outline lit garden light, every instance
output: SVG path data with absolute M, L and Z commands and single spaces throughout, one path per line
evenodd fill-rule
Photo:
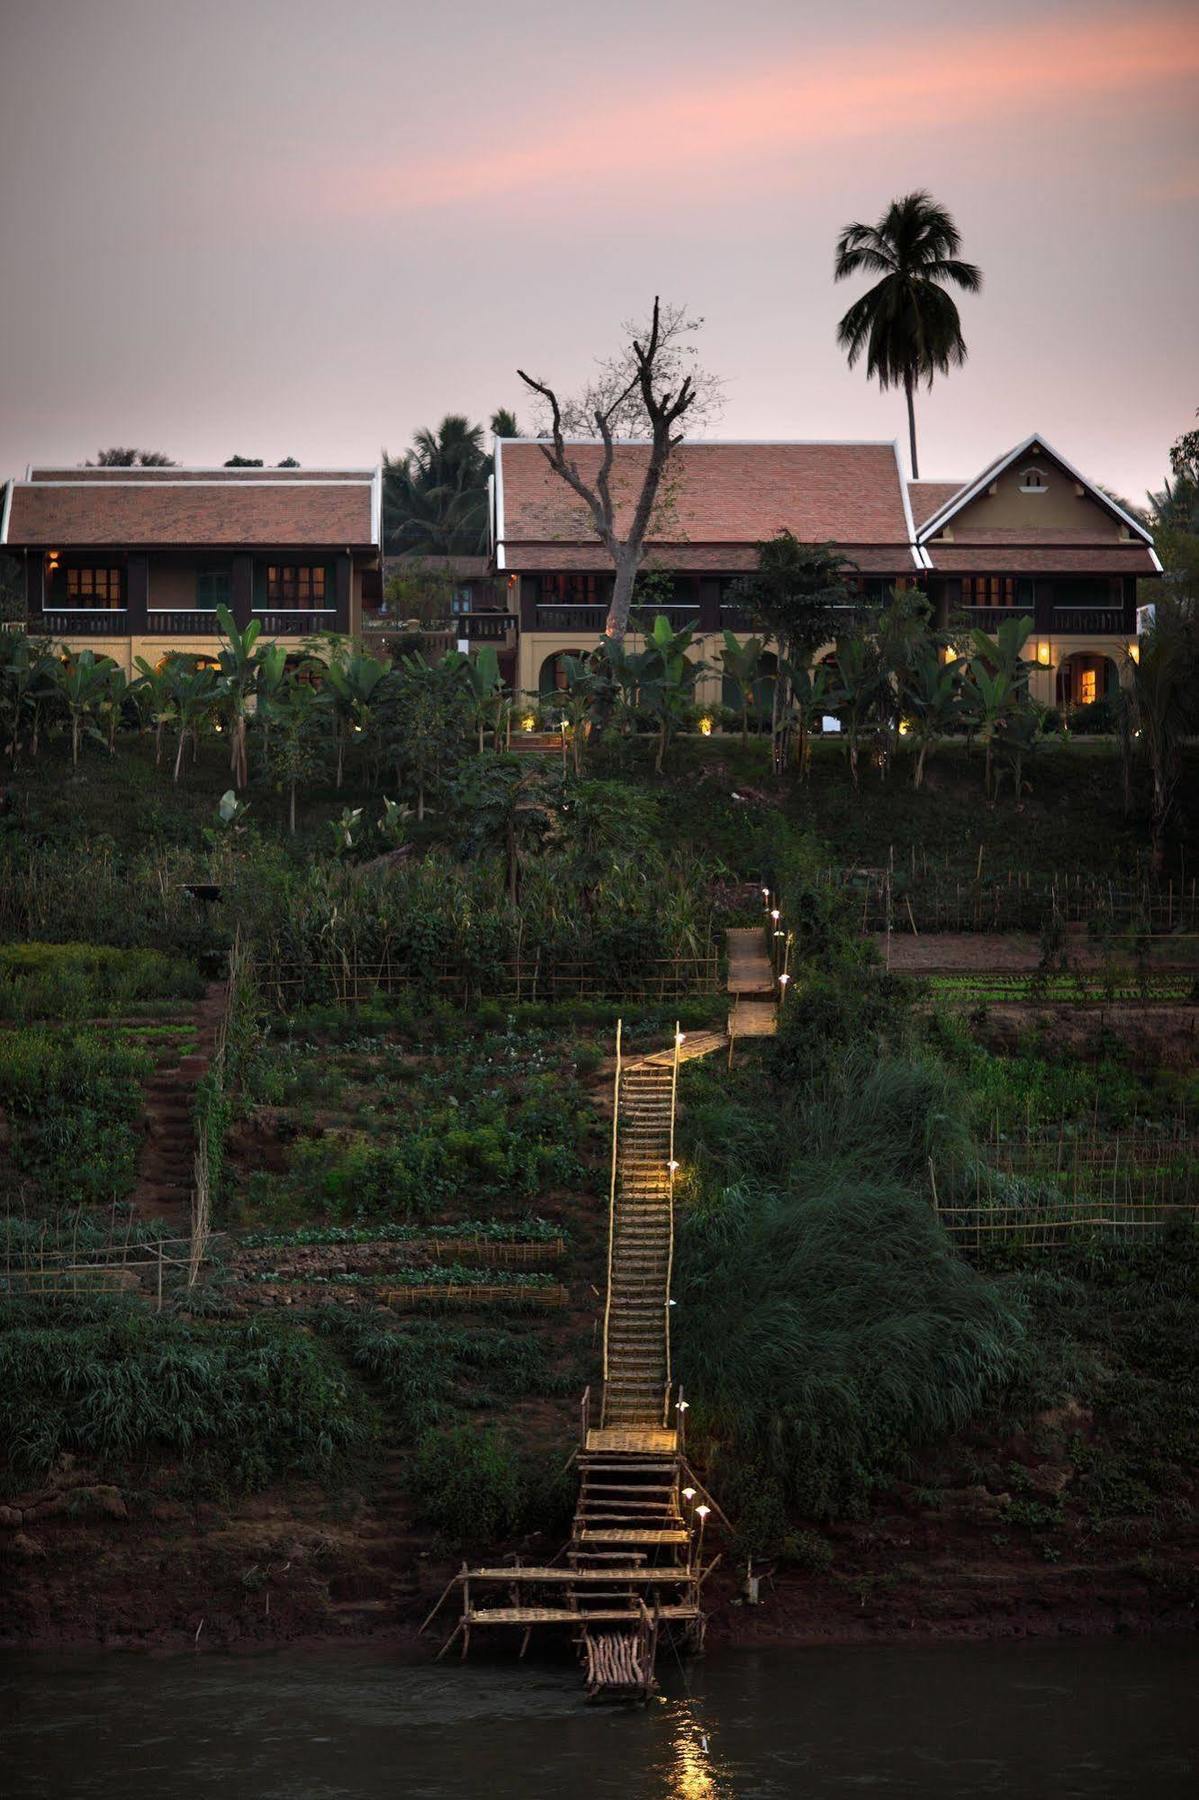
M 699 1520 L 699 1531 L 697 1545 L 697 1563 L 702 1557 L 702 1550 L 705 1524 L 711 1509 L 705 1504 L 700 1504 L 695 1509 L 695 1515 Z
M 692 1485 L 681 1489 L 682 1497 L 689 1505 L 695 1497 L 697 1491 Z
M 668 1163 L 668 1169 L 672 1175 L 677 1171 L 680 1165 L 677 1160 L 671 1159 Z
M 791 978 L 787 971 L 785 970 L 778 975 L 778 980 L 780 988 L 780 1008 L 785 1002 L 787 986 Z
M 772 911 L 770 915 L 776 927 L 780 919 L 781 915 L 780 909 L 776 907 L 770 910 Z

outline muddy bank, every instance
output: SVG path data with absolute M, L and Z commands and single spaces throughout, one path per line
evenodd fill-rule
M 5 1595 L 0 1646 L 35 1648 L 256 1649 L 372 1642 L 419 1656 L 433 1653 L 450 1626 L 420 1638 L 419 1625 L 459 1563 L 413 1528 L 397 1505 L 380 1505 L 358 1493 L 297 1486 L 227 1502 L 186 1502 L 100 1481 L 85 1469 L 71 1466 L 39 1488 L 11 1494 L 0 1525 L 0 1579 Z M 813 1566 L 759 1565 L 761 1604 L 744 1603 L 745 1564 L 729 1552 L 708 1586 L 709 1645 L 801 1645 L 900 1640 L 972 1640 L 1194 1628 L 1199 1619 L 1199 1530 L 1127 1519 L 1105 1532 L 1074 1524 L 1049 1536 L 1032 1536 L 1015 1522 L 1010 1499 L 979 1487 L 928 1491 L 899 1486 L 866 1521 L 800 1534 L 800 1553 Z M 552 1556 L 561 1546 L 532 1538 L 504 1548 L 530 1561 Z

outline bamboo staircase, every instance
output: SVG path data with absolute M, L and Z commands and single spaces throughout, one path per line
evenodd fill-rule
M 618 1024 L 613 1114 L 607 1290 L 603 1331 L 603 1388 L 599 1425 L 591 1425 L 589 1392 L 584 1394 L 578 1462 L 580 1488 L 564 1565 L 463 1568 L 446 1591 L 462 1586 L 463 1613 L 442 1655 L 461 1633 L 464 1657 L 474 1626 L 523 1625 L 522 1655 L 534 1624 L 571 1625 L 585 1663 L 589 1698 L 645 1698 L 653 1689 L 657 1636 L 662 1625 L 683 1630 L 694 1645 L 702 1641 L 701 1584 L 708 1571 L 702 1567 L 703 1521 L 711 1507 L 684 1459 L 682 1395 L 672 1393 L 670 1318 L 674 1239 L 675 1122 L 679 1066 L 731 1044 L 725 1033 L 676 1034 L 671 1049 L 626 1062 L 622 1054 L 622 1030 Z M 732 1007 L 768 1006 L 773 1029 L 774 978 L 762 929 L 728 936 Z M 746 1035 L 763 1035 L 766 1023 L 746 1010 L 740 1027 Z

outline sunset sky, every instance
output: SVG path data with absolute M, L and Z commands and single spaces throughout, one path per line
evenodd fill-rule
M 1010 0 L 1005 5 L 879 0 L 603 0 L 441 0 L 5 0 L 0 55 L 0 203 L 5 271 L 0 349 L 0 477 L 35 459 L 81 460 L 113 441 L 162 448 L 183 463 L 221 462 L 230 454 L 369 463 L 451 409 L 484 418 L 501 404 L 527 417 L 516 364 L 571 387 L 657 292 L 704 315 L 703 361 L 725 384 L 725 408 L 711 436 L 904 437 L 903 401 L 845 368 L 834 326 L 861 284 L 832 284 L 833 240 L 846 221 L 876 218 L 892 195 L 925 186 L 953 212 L 986 286 L 961 304 L 970 363 L 920 402 L 922 474 L 962 478 L 1036 428 L 1089 474 L 1137 500 L 1165 474 L 1168 442 L 1193 423 L 1199 392 L 1199 5 Z

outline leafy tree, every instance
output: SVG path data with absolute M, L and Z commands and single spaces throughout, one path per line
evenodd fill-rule
M 314 778 L 321 769 L 320 738 L 323 721 L 323 709 L 320 696 L 310 683 L 301 679 L 292 671 L 270 703 L 269 769 L 277 787 L 287 792 L 289 832 L 295 835 L 297 822 L 297 792 L 300 785 Z
M 0 553 L 0 621 L 23 621 L 26 614 L 26 599 L 25 586 L 20 563 L 14 557 Z
M 1199 729 L 1199 619 L 1193 602 L 1168 593 L 1156 601 L 1152 626 L 1139 637 L 1137 660 L 1130 665 L 1133 716 L 1149 765 L 1152 785 L 1150 818 L 1153 867 L 1159 873 L 1165 868 L 1167 832 L 1172 819 L 1183 772 L 1182 749 L 1187 736 Z
M 758 569 L 733 585 L 735 601 L 748 610 L 756 625 L 771 634 L 779 648 L 779 669 L 775 685 L 771 727 L 773 759 L 777 773 L 788 763 L 796 671 L 808 667 L 818 647 L 835 635 L 837 610 L 850 602 L 845 574 L 855 566 L 832 544 L 804 545 L 787 529 L 758 546 Z
M 235 453 L 222 465 L 227 468 L 262 468 L 264 463 L 262 458 L 248 458 Z
M 423 821 L 429 799 L 439 797 L 451 783 L 462 759 L 469 704 L 457 669 L 450 663 L 429 664 L 420 654 L 402 658 L 375 693 L 376 715 L 382 747 L 393 766 L 401 795 L 414 799 L 417 821 Z
M 970 720 L 985 748 L 984 790 L 989 801 L 997 797 L 993 778 L 996 737 L 1027 708 L 1030 666 L 1021 652 L 1033 628 L 1033 620 L 1025 617 L 1003 621 L 994 637 L 977 628 L 971 632 L 972 651 L 962 692 L 964 715 Z
M 490 428 L 495 437 L 508 438 L 517 438 L 521 436 L 520 428 L 515 414 L 509 409 L 499 408 L 490 417 Z
M 288 456 L 281 460 L 276 466 L 279 468 L 300 468 L 301 466 L 298 460 L 294 457 Z
M 854 787 L 859 786 L 859 757 L 862 744 L 877 723 L 880 708 L 889 698 L 887 673 L 883 665 L 877 641 L 863 634 L 837 638 L 829 701 L 840 722 Z
M 330 641 L 330 654 L 321 677 L 327 686 L 332 708 L 336 751 L 336 788 L 341 789 L 346 751 L 356 736 L 369 736 L 373 725 L 372 704 L 387 677 L 387 667 L 375 657 L 358 652 L 344 639 Z
M 485 752 L 465 765 L 453 791 L 458 812 L 469 822 L 468 838 L 475 849 L 500 848 L 506 860 L 508 898 L 514 906 L 519 903 L 524 855 L 529 848 L 542 845 L 556 828 L 557 812 L 543 777 L 543 771 L 527 758 Z
M 922 380 L 930 389 L 934 378 L 965 362 L 967 352 L 957 308 L 945 285 L 950 283 L 971 294 L 982 288 L 981 270 L 958 257 L 960 235 L 951 215 L 924 191 L 916 191 L 892 202 L 875 226 L 852 222 L 843 229 L 836 246 L 835 280 L 840 281 L 863 271 L 881 279 L 843 315 L 838 327 L 838 342 L 846 351 L 851 369 L 864 351 L 868 376 L 877 379 L 882 390 L 901 385 L 906 397 L 913 478 L 919 475 L 914 405 L 914 390 Z
M 86 467 L 176 467 L 174 460 L 162 452 L 116 446 L 98 451 L 95 463 L 87 462 Z
M 42 712 L 57 694 L 62 671 L 60 661 L 52 652 L 48 642 L 32 639 L 22 633 L 0 633 L 0 716 L 9 757 L 15 765 L 23 742 L 28 742 L 31 754 L 37 755 Z

